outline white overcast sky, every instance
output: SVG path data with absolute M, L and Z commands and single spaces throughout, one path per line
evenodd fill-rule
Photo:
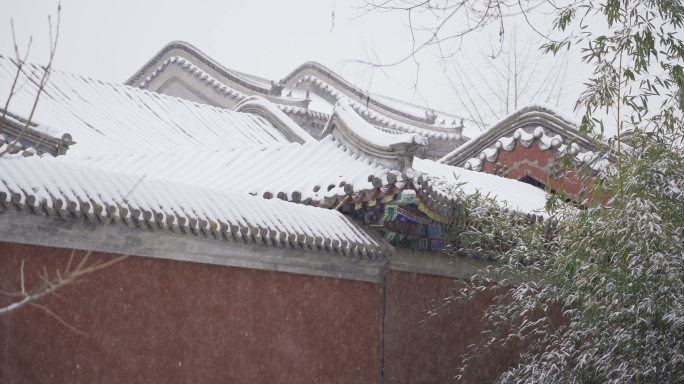
M 389 69 L 386 76 L 379 73 L 370 76 L 370 71 L 344 61 L 367 58 L 367 54 L 373 49 L 384 62 L 390 62 L 406 54 L 410 48 L 410 35 L 403 15 L 371 14 L 358 18 L 360 1 L 325 0 L 173 1 L 118 0 L 108 1 L 62 0 L 60 38 L 55 65 L 59 69 L 113 82 L 124 82 L 167 43 L 178 39 L 193 44 L 225 67 L 278 81 L 304 61 L 316 61 L 336 71 L 357 85 L 367 90 L 449 112 L 453 111 L 453 91 L 444 79 L 435 58 L 428 54 L 420 56 L 421 68 L 418 94 L 411 90 L 417 69 L 411 62 Z M 0 53 L 7 55 L 13 53 L 10 24 L 12 18 L 20 47 L 24 48 L 30 36 L 34 39 L 30 60 L 39 63 L 46 62 L 48 47 L 47 14 L 56 14 L 57 0 L 0 0 Z M 334 9 L 334 28 L 332 14 Z

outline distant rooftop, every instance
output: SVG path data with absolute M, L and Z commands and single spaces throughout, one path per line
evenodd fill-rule
M 321 64 L 314 62 L 307 62 L 296 68 L 279 81 L 265 79 L 226 68 L 212 59 L 195 47 L 185 42 L 172 42 L 163 48 L 125 83 L 131 86 L 232 110 L 244 98 L 257 95 L 271 101 L 311 135 L 318 139 L 338 100 L 347 98 L 352 106 L 372 127 L 390 134 L 417 133 L 429 139 L 429 144 L 418 156 L 422 158 L 439 159 L 467 140 L 462 133 L 468 122 L 459 116 L 368 92 L 354 85 Z

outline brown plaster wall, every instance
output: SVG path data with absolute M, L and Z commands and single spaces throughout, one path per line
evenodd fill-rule
M 41 301 L 74 327 L 87 332 L 87 336 L 78 335 L 39 309 L 25 308 L 12 315 L 0 317 L 0 383 L 7 383 L 324 383 L 379 383 L 381 371 L 381 349 L 382 288 L 379 284 L 139 257 L 131 257 L 118 264 L 88 277 L 87 282 L 67 287 L 59 292 L 64 298 L 51 297 Z M 0 243 L 0 291 L 16 291 L 20 289 L 20 267 L 22 259 L 26 261 L 27 289 L 37 282 L 36 273 L 45 265 L 52 276 L 56 268 L 64 269 L 70 250 L 6 243 Z M 112 255 L 94 253 L 93 260 L 108 260 Z M 11 301 L 0 296 L 0 305 L 7 305 Z
M 426 310 L 431 309 L 432 301 L 446 296 L 446 288 L 456 287 L 453 278 L 391 270 L 386 274 L 385 353 L 385 383 L 391 384 L 402 383 L 490 383 L 513 363 L 516 355 L 512 350 L 502 351 L 493 351 L 492 355 L 467 371 L 461 381 L 454 380 L 461 362 L 460 356 L 466 352 L 468 346 L 482 341 L 483 328 L 481 321 L 482 312 L 493 302 L 490 293 L 483 293 L 477 300 L 455 306 L 449 314 L 443 313 L 432 319 L 424 327 L 419 323 L 426 318 Z

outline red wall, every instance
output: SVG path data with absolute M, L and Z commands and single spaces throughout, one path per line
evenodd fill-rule
M 124 382 L 183 383 L 380 383 L 382 371 L 382 335 L 383 297 L 381 284 L 131 256 L 122 262 L 88 277 L 86 282 L 64 288 L 60 293 L 63 298 L 49 297 L 41 301 L 72 325 L 89 334 L 81 337 L 39 309 L 25 308 L 11 315 L 0 317 L 0 383 L 120 383 Z M 441 315 L 422 328 L 420 324 L 434 300 L 444 296 L 446 287 L 454 287 L 453 278 L 391 271 L 385 277 L 384 384 L 452 382 L 467 346 L 481 340 L 481 313 L 490 302 L 488 297 L 460 306 L 449 315 Z M 27 289 L 37 283 L 36 273 L 45 264 L 50 274 L 65 267 L 70 250 L 6 243 L 0 243 L 0 291 L 20 290 L 20 267 L 22 259 L 26 260 Z M 471 370 L 462 383 L 488 383 L 511 364 L 513 353 L 495 355 Z M 93 260 L 107 260 L 114 256 L 96 253 Z M 0 306 L 10 304 L 8 298 L 0 296 Z
M 455 306 L 449 314 L 443 313 L 432 319 L 422 328 L 419 323 L 426 318 L 426 310 L 431 309 L 431 300 L 446 297 L 446 288 L 456 287 L 453 278 L 390 270 L 386 275 L 385 366 L 385 383 L 434 383 L 457 382 L 454 378 L 459 372 L 461 357 L 466 352 L 468 346 L 482 341 L 481 333 L 484 329 L 481 322 L 482 313 L 492 302 L 490 293 L 483 293 L 478 300 Z M 510 349 L 504 353 L 495 352 L 485 360 L 469 369 L 460 382 L 467 383 L 490 383 L 514 362 L 515 353 Z
M 559 180 L 540 169 L 529 164 L 530 163 L 535 163 L 542 168 L 547 167 L 552 161 L 557 161 L 553 150 L 541 150 L 536 142 L 529 147 L 517 144 L 512 151 L 499 150 L 498 156 L 495 162 L 486 161 L 481 172 L 488 173 L 494 173 L 496 163 L 507 166 L 510 172 L 507 178 L 519 180 L 527 175 L 546 185 L 558 191 L 562 190 L 576 197 L 584 186 L 581 181 L 577 179 L 573 171 L 571 171 L 567 180 Z
M 381 349 L 382 290 L 379 284 L 138 257 L 131 257 L 116 265 L 90 276 L 87 282 L 67 287 L 59 292 L 64 298 L 51 297 L 41 301 L 76 328 L 88 332 L 87 336 L 78 335 L 39 309 L 27 308 L 11 315 L 0 317 L 0 383 L 262 383 L 378 383 L 381 375 Z M 26 260 L 27 289 L 36 282 L 36 274 L 45 263 L 51 276 L 57 267 L 63 269 L 70 251 L 45 247 L 0 243 L 0 291 L 16 291 L 20 289 L 20 267 L 22 258 Z M 109 259 L 110 255 L 94 254 L 93 259 Z M 11 301 L 0 296 L 0 305 L 7 305 Z

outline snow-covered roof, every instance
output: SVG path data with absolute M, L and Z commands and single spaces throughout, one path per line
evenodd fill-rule
M 495 162 L 501 150 L 511 152 L 518 144 L 528 147 L 537 142 L 540 149 L 553 151 L 558 155 L 569 153 L 577 164 L 587 163 L 592 161 L 602 154 L 591 138 L 580 136 L 578 131 L 579 123 L 572 117 L 548 105 L 539 103 L 529 105 L 507 116 L 482 133 L 463 144 L 439 160 L 440 163 L 458 166 L 477 171 L 481 170 L 487 161 Z
M 356 134 L 363 137 L 362 138 L 375 146 L 382 147 L 393 148 L 398 145 L 403 144 L 407 144 L 426 145 L 428 140 L 417 134 L 390 135 L 386 135 L 378 131 L 371 131 L 362 128 L 368 125 L 351 107 L 347 99 L 342 99 L 337 103 L 335 110 L 340 115 L 348 122 L 348 126 Z
M 297 142 L 302 143 L 316 140 L 292 120 L 274 104 L 258 96 L 251 96 L 244 99 L 233 108 L 234 112 L 240 112 L 249 113 L 263 118 L 269 122 L 271 126 L 275 127 L 292 142 Z
M 354 154 L 331 135 L 318 142 L 311 142 L 301 145 L 295 143 L 274 147 L 241 147 L 215 151 L 142 154 L 110 154 L 79 156 L 64 156 L 41 159 L 46 162 L 76 165 L 106 172 L 127 174 L 152 180 L 165 181 L 225 192 L 255 195 L 260 198 L 276 199 L 331 208 L 343 202 L 364 201 L 393 193 L 397 190 L 416 189 L 423 203 L 447 216 L 455 201 L 445 190 L 437 188 L 428 178 L 440 178 L 453 183 L 466 181 L 464 188 L 465 193 L 474 193 L 476 189 L 509 202 L 509 207 L 528 213 L 543 209 L 546 200 L 544 191 L 530 185 L 492 175 L 474 172 L 428 160 L 413 159 L 413 168 L 401 171 L 373 163 L 366 157 L 360 157 Z M 453 174 L 459 175 L 459 181 L 454 179 Z M 178 164 L 174 168 L 167 164 Z
M 197 48 L 188 43 L 180 41 L 173 41 L 164 47 L 138 71 L 125 82 L 126 85 L 137 86 L 143 81 L 149 80 L 150 75 L 157 71 L 158 67 L 171 52 L 182 55 L 205 66 L 218 74 L 243 88 L 264 94 L 268 93 L 269 89 L 265 86 L 268 82 L 268 80 L 252 76 L 246 76 L 244 73 L 228 69 L 212 59 Z
M 384 129 L 391 129 L 401 132 L 413 132 L 439 140 L 461 139 L 461 119 L 449 113 L 433 111 L 429 108 L 366 92 L 355 86 L 322 65 L 314 62 L 308 62 L 298 67 L 279 82 L 272 81 L 226 68 L 219 64 L 195 47 L 185 42 L 173 41 L 163 48 L 126 82 L 127 85 L 163 92 L 160 86 L 164 87 L 169 76 L 174 76 L 168 71 L 170 67 L 181 66 L 184 72 L 192 77 L 197 78 L 220 94 L 239 101 L 248 95 L 257 95 L 263 97 L 276 104 L 283 110 L 289 106 L 289 113 L 303 108 L 319 114 L 331 115 L 334 103 L 340 98 L 345 97 L 353 100 L 352 105 L 374 125 Z M 315 89 L 307 100 L 298 88 L 303 83 L 312 83 Z M 160 76 L 165 78 L 154 83 L 154 78 Z
M 366 158 L 355 156 L 330 135 L 319 142 L 308 142 L 302 146 L 297 143 L 277 146 L 237 147 L 220 150 L 130 154 L 108 154 L 81 156 L 62 156 L 48 161 L 72 164 L 91 168 L 140 176 L 145 175 L 150 180 L 164 180 L 224 191 L 255 195 L 261 198 L 265 197 L 312 204 L 321 204 L 326 197 L 346 197 L 345 187 L 358 191 L 375 189 L 368 177 L 380 177 L 388 173 L 389 169 L 372 163 Z M 176 164 L 172 168 L 167 164 Z
M 304 250 L 336 253 L 361 257 L 380 257 L 384 248 L 338 211 L 284 202 L 276 199 L 268 200 L 250 195 L 158 179 L 149 179 L 133 174 L 127 174 L 86 167 L 35 157 L 2 157 L 0 161 L 0 203 L 7 210 L 65 219 L 83 218 L 95 222 L 106 222 L 109 218 L 115 224 L 137 228 L 169 231 L 181 235 L 196 236 Z
M 375 201 L 401 192 L 419 197 L 419 203 L 448 222 L 457 203 L 434 179 L 442 178 L 454 182 L 453 175 L 457 173 L 466 193 L 480 192 L 497 196 L 512 208 L 528 213 L 537 213 L 545 204 L 544 192 L 526 184 L 413 157 L 415 152 L 426 145 L 426 138 L 416 133 L 390 134 L 373 129 L 344 98 L 339 101 L 324 131 L 326 135 L 320 142 L 313 139 L 268 101 L 257 97 L 246 98 L 235 108 L 246 113 L 219 109 L 120 85 L 112 84 L 54 70 L 36 115 L 36 123 L 52 134 L 71 133 L 76 143 L 65 156 L 37 156 L 34 152 L 0 157 L 0 203 L 8 210 L 66 219 L 83 219 L 102 222 L 112 219 L 118 224 L 141 229 L 166 230 L 177 234 L 366 257 L 381 257 L 387 249 L 335 209 L 345 204 Z M 14 115 L 24 116 L 35 92 L 35 84 L 28 80 L 9 108 Z M 0 90 L 8 91 L 14 63 L 0 56 Z M 23 76 L 42 71 L 39 67 L 26 65 Z
M 485 196 L 496 197 L 497 201 L 511 209 L 527 214 L 531 213 L 545 216 L 546 192 L 529 184 L 489 174 L 477 172 L 428 160 L 414 159 L 414 168 L 432 181 L 424 181 L 424 190 L 433 190 L 433 200 L 443 200 L 451 196 L 443 185 L 437 181 L 441 180 L 454 184 L 466 183 L 459 187 L 467 194 L 474 194 L 478 192 Z
M 35 129 L 54 137 L 61 137 L 68 133 L 76 143 L 69 150 L 68 154 L 113 153 L 144 153 L 154 151 L 181 151 L 191 149 L 215 149 L 241 145 L 276 145 L 291 142 L 286 136 L 262 117 L 213 107 L 138 89 L 123 85 L 109 83 L 59 71 L 53 70 L 42 95 L 33 119 L 39 126 Z M 18 93 L 14 95 L 8 108 L 9 112 L 24 118 L 28 117 L 37 91 L 37 80 L 42 76 L 43 68 L 35 65 L 27 64 L 23 68 L 18 84 L 23 85 Z M 7 99 L 17 69 L 16 64 L 0 54 L 0 98 Z

